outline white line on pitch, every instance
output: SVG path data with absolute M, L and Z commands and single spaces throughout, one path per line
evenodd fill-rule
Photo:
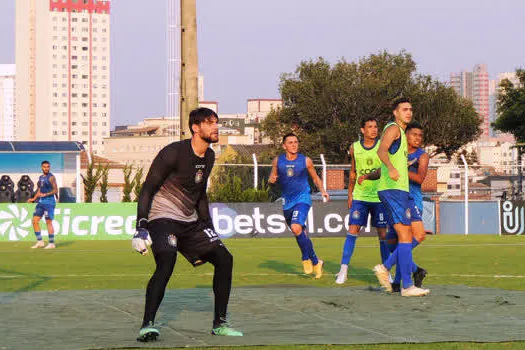
M 0 279 L 30 279 L 45 278 L 75 278 L 98 277 L 128 277 L 132 278 L 145 276 L 146 277 L 151 276 L 151 274 L 94 274 L 90 275 L 84 274 L 65 274 L 63 275 L 34 275 L 30 276 L 22 275 L 0 275 Z M 445 275 L 437 274 L 433 274 L 428 277 L 450 277 L 473 278 L 496 278 L 521 279 L 525 278 L 525 275 L 487 275 L 465 274 L 449 274 Z M 301 276 L 301 273 L 238 273 L 235 275 L 244 276 Z M 213 273 L 187 274 L 182 274 L 178 273 L 175 275 L 179 277 L 208 276 L 213 276 Z M 374 274 L 372 272 L 369 274 L 349 274 L 349 277 L 356 276 L 370 276 Z

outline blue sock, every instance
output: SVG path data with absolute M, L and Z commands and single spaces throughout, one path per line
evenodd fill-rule
M 345 241 L 343 248 L 343 252 L 341 262 L 341 264 L 344 264 L 349 265 L 351 257 L 352 257 L 355 247 L 355 243 L 358 236 L 353 234 L 347 233 Z
M 48 234 L 49 240 L 50 245 L 52 243 L 54 243 L 54 234 Z
M 390 255 L 383 264 L 386 268 L 386 269 L 390 271 L 394 265 L 396 265 L 398 260 L 398 256 L 399 244 L 397 247 Z
M 319 260 L 315 253 L 311 239 L 307 236 L 306 235 L 307 241 L 307 247 L 308 255 L 313 265 L 317 265 L 319 261 Z M 303 234 L 305 234 L 304 231 Z
M 295 237 L 298 245 L 301 251 L 302 255 L 302 260 L 308 260 L 309 258 L 308 250 L 307 246 L 308 244 L 308 240 L 309 240 L 304 231 L 299 235 Z
M 41 241 L 42 239 L 41 233 L 40 231 L 36 232 L 35 230 L 35 235 L 38 241 Z
M 383 264 L 386 261 L 390 255 L 390 251 L 387 243 L 386 240 L 381 240 L 380 238 L 379 242 L 380 246 L 381 260 Z
M 401 274 L 401 278 L 403 283 L 403 288 L 406 289 L 413 285 L 411 276 L 412 262 L 412 243 L 398 243 L 398 266 L 400 270 Z

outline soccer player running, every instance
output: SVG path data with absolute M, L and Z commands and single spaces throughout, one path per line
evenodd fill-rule
M 379 143 L 377 138 L 378 132 L 378 124 L 376 118 L 370 117 L 362 121 L 360 130 L 363 136 L 362 139 L 353 143 L 350 148 L 350 154 L 352 165 L 348 188 L 349 230 L 344 243 L 340 270 L 336 277 L 336 284 L 344 284 L 348 277 L 348 267 L 355 248 L 356 241 L 359 235 L 361 227 L 367 224 L 369 213 L 371 214 L 372 220 L 372 224 L 377 230 L 380 242 L 381 261 L 384 262 L 388 257 L 390 253 L 386 244 L 386 220 L 384 207 L 379 198 L 377 192 L 377 186 L 380 181 L 367 180 L 366 176 L 380 169 L 381 163 L 377 154 Z
M 379 181 L 378 194 L 387 211 L 388 219 L 393 226 L 397 234 L 399 243 L 397 247 L 384 264 L 376 265 L 374 271 L 381 285 L 387 292 L 392 292 L 389 271 L 396 262 L 400 270 L 402 282 L 401 295 L 407 297 L 426 295 L 431 291 L 417 287 L 413 284 L 411 276 L 412 264 L 412 245 L 413 237 L 419 237 L 424 234 L 421 216 L 409 192 L 408 158 L 407 157 L 408 149 L 405 131 L 407 124 L 412 121 L 413 110 L 409 98 L 400 98 L 393 103 L 393 112 L 395 120 L 385 126 L 378 150 L 378 155 L 381 161 L 381 175 Z
M 54 229 L 52 224 L 56 203 L 55 195 L 58 193 L 58 189 L 55 176 L 50 171 L 50 163 L 45 159 L 41 164 L 41 168 L 43 173 L 39 178 L 37 185 L 37 190 L 33 198 L 28 199 L 29 204 L 38 201 L 33 216 L 32 223 L 37 241 L 31 248 L 35 249 L 37 248 L 52 249 L 56 248 L 54 237 Z M 49 243 L 46 247 L 41 235 L 40 221 L 44 214 L 48 233 Z
M 178 250 L 194 267 L 208 262 L 214 265 L 213 290 L 215 296 L 214 319 L 211 333 L 215 335 L 228 336 L 242 336 L 243 333 L 228 326 L 226 318 L 232 280 L 233 257 L 221 241 L 215 231 L 209 211 L 209 206 L 206 191 L 208 178 L 214 164 L 215 155 L 209 144 L 218 142 L 218 115 L 208 108 L 199 108 L 190 112 L 189 125 L 192 135 L 191 139 L 172 143 L 162 149 L 154 159 L 140 193 L 138 202 L 136 232 L 132 242 L 133 248 L 143 255 L 147 253 L 147 246 L 150 242 L 156 264 L 156 268 L 147 286 L 143 322 L 137 340 L 144 342 L 156 340 L 160 333 L 154 322 L 157 311 L 164 296 L 165 290 L 176 263 Z
M 413 199 L 416 207 L 420 213 L 423 213 L 423 199 L 421 186 L 427 174 L 429 162 L 429 156 L 421 146 L 422 145 L 424 133 L 420 124 L 412 120 L 407 126 L 405 132 L 407 140 L 408 150 L 408 164 L 409 186 L 409 192 Z M 427 274 L 427 271 L 416 264 L 414 262 L 411 269 L 415 287 L 421 287 L 423 280 Z M 425 233 L 419 230 L 413 231 L 413 249 L 425 239 Z M 394 250 L 397 245 L 397 235 L 392 227 L 388 233 L 387 237 L 388 243 Z M 400 292 L 400 280 L 401 276 L 397 268 L 396 273 L 392 287 L 393 292 Z
M 329 200 L 329 195 L 325 190 L 321 181 L 314 168 L 312 160 L 304 155 L 298 152 L 299 146 L 299 138 L 293 133 L 289 133 L 283 136 L 282 145 L 285 152 L 274 159 L 272 163 L 272 168 L 268 183 L 274 184 L 278 181 L 282 189 L 283 203 L 283 211 L 286 222 L 295 236 L 298 245 L 302 254 L 302 263 L 305 274 L 310 274 L 315 273 L 315 278 L 318 279 L 322 277 L 323 271 L 323 261 L 317 257 L 313 247 L 313 243 L 307 235 L 306 230 L 306 219 L 312 203 L 310 195 L 311 190 L 308 180 L 309 175 L 314 183 L 320 191 L 325 202 Z

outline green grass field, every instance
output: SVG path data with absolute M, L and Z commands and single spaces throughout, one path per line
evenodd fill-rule
M 11 242 L 0 243 L 0 251 L 2 258 L 0 265 L 0 292 L 12 292 L 71 290 L 144 289 L 155 266 L 151 255 L 144 257 L 132 252 L 130 241 L 87 241 L 59 242 L 57 250 L 51 251 L 30 249 L 31 242 Z M 380 260 L 377 238 L 359 238 L 351 264 L 349 280 L 344 286 L 335 285 L 333 275 L 338 271 L 343 238 L 313 238 L 317 253 L 325 262 L 325 276 L 319 281 L 302 274 L 299 251 L 293 238 L 272 239 L 268 238 L 230 239 L 224 241 L 235 258 L 233 287 L 256 285 L 308 285 L 332 288 L 350 288 L 354 286 L 377 285 L 371 269 Z M 414 251 L 414 260 L 430 272 L 424 284 L 431 285 L 464 285 L 525 291 L 525 237 L 477 235 L 464 236 L 454 235 L 428 236 L 424 244 Z M 495 344 L 457 343 L 350 346 L 292 346 L 272 347 L 278 349 L 391 349 L 419 348 L 424 349 L 518 349 L 525 348 L 525 342 Z M 195 269 L 180 257 L 168 288 L 181 288 L 210 287 L 213 270 L 208 264 Z M 244 347 L 241 349 L 253 349 L 261 347 Z

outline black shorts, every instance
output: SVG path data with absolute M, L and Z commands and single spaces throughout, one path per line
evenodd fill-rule
M 151 248 L 154 253 L 168 251 L 179 251 L 192 265 L 197 266 L 206 262 L 203 256 L 215 248 L 223 245 L 218 235 L 214 230 L 213 226 L 204 221 L 198 220 L 194 222 L 182 222 L 165 218 L 152 220 L 148 225 L 148 229 L 152 240 L 152 244 Z

